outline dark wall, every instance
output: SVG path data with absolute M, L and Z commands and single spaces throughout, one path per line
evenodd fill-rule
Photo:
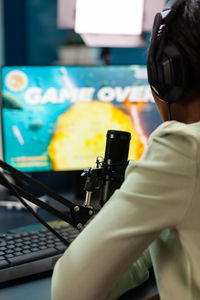
M 111 51 L 111 64 L 116 65 L 124 64 L 126 65 L 133 64 L 137 64 L 141 65 L 146 64 L 147 58 L 147 51 L 149 43 L 150 37 L 150 33 L 145 33 L 144 36 L 144 40 L 146 41 L 146 45 L 145 47 L 133 48 L 112 48 Z
M 27 6 L 27 25 L 28 59 L 29 64 L 47 64 L 54 63 L 57 59 L 57 48 L 66 41 L 67 30 L 63 30 L 57 29 L 57 0 L 27 0 Z
M 57 0 L 19 0 L 15 1 L 11 0 L 3 0 L 4 8 L 4 27 L 5 31 L 4 35 L 5 39 L 5 65 L 42 65 L 55 63 L 57 60 L 57 50 L 60 45 L 65 43 L 67 38 L 67 30 L 63 30 L 57 29 Z M 111 57 L 110 64 L 146 64 L 147 47 L 142 48 L 111 48 L 110 53 Z M 146 39 L 148 47 L 149 35 L 148 32 L 144 38 Z
M 26 30 L 26 26 L 27 26 L 25 18 L 26 12 L 25 4 L 25 0 L 19 0 L 15 1 L 9 0 L 4 0 L 3 4 L 4 24 L 4 46 L 5 60 L 5 64 L 9 65 L 16 64 L 27 64 L 27 49 Z
M 18 65 L 51 64 L 57 59 L 57 47 L 66 40 L 66 30 L 58 30 L 56 25 L 57 13 L 57 0 L 19 0 L 15 1 L 11 0 L 3 0 L 4 25 L 5 55 L 5 65 Z

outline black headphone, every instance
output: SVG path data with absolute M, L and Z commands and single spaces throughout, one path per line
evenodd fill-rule
M 173 43 L 170 39 L 169 34 L 168 25 L 172 23 L 177 14 L 176 6 L 180 4 L 184 0 L 172 1 L 168 4 L 168 8 L 165 8 L 162 13 L 157 13 L 155 17 L 152 33 L 148 56 L 147 64 L 148 78 L 151 88 L 157 96 L 169 104 L 175 102 L 181 98 L 186 87 L 187 79 L 187 65 L 183 55 L 183 51 Z

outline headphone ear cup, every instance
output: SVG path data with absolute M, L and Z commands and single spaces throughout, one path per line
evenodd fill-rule
M 163 71 L 164 75 L 164 84 L 166 85 L 173 86 L 171 85 L 180 86 L 184 86 L 186 83 L 186 72 L 187 68 L 185 60 L 180 50 L 173 43 L 169 43 L 163 50 L 163 54 L 164 58 L 162 62 Z
M 159 92 L 161 99 L 169 103 L 177 101 L 182 95 L 185 89 L 187 82 L 187 66 L 184 59 L 182 54 L 178 48 L 172 43 L 166 45 L 163 49 L 162 56 L 157 64 L 159 72 L 158 80 L 159 84 Z
M 165 101 L 169 103 L 175 102 L 180 99 L 186 87 L 187 81 L 187 68 L 182 51 L 173 43 L 170 40 L 168 33 L 168 26 L 173 20 L 176 15 L 176 11 L 173 9 L 168 9 L 160 14 L 156 15 L 153 27 L 151 41 L 149 49 L 147 64 L 148 78 L 151 87 L 158 97 Z

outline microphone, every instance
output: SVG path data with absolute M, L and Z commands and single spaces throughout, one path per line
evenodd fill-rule
M 107 134 L 107 138 L 105 150 L 105 155 L 104 160 L 102 164 L 102 167 L 104 171 L 105 177 L 103 187 L 101 192 L 100 203 L 102 207 L 105 203 L 111 196 L 115 190 L 119 188 L 124 180 L 125 169 L 126 169 L 128 163 L 129 143 L 130 145 L 131 134 L 126 131 L 108 130 Z
M 82 175 L 88 174 L 84 189 L 86 190 L 86 198 L 84 206 L 79 206 L 58 194 L 49 188 L 6 163 L 0 159 L 0 167 L 9 173 L 13 178 L 17 178 L 26 183 L 31 185 L 65 206 L 69 211 L 70 216 L 42 201 L 34 195 L 21 187 L 10 182 L 2 172 L 0 172 L 0 184 L 12 190 L 13 192 L 20 201 L 36 218 L 65 244 L 68 246 L 69 242 L 66 240 L 35 212 L 25 200 L 27 200 L 70 224 L 80 230 L 88 221 L 94 213 L 94 209 L 90 206 L 91 194 L 96 189 L 102 189 L 100 204 L 103 206 L 110 197 L 114 191 L 116 189 L 120 187 L 124 179 L 125 170 L 128 163 L 128 158 L 129 146 L 131 135 L 129 132 L 123 131 L 109 130 L 107 133 L 107 138 L 104 161 L 101 164 L 97 159 L 97 169 L 88 168 Z

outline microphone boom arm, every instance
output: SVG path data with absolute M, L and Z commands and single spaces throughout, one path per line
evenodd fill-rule
M 0 161 L 0 167 L 7 172 L 13 177 L 23 181 L 43 192 L 69 209 L 70 217 L 69 216 L 45 203 L 24 189 L 9 182 L 5 176 L 0 171 L 0 183 L 6 187 L 11 189 L 28 210 L 28 204 L 24 202 L 24 198 L 49 212 L 67 222 L 76 228 L 81 229 L 93 215 L 94 211 L 90 204 L 92 193 L 96 190 L 101 189 L 101 196 L 100 203 L 102 207 L 116 189 L 120 187 L 124 179 L 125 170 L 128 163 L 128 157 L 129 145 L 131 137 L 131 133 L 124 131 L 108 130 L 107 134 L 107 138 L 104 161 L 100 161 L 98 156 L 96 163 L 97 167 L 85 169 L 81 176 L 87 175 L 84 189 L 86 192 L 86 197 L 84 206 L 80 206 L 73 203 L 66 199 L 38 181 L 30 177 L 1 160 Z
M 71 202 L 67 199 L 56 193 L 52 190 L 46 186 L 24 174 L 24 173 L 14 168 L 8 164 L 1 160 L 0 161 L 0 167 L 4 170 L 8 172 L 11 176 L 16 177 L 35 187 L 49 196 L 56 201 L 57 201 L 69 209 L 70 217 L 62 212 L 52 207 L 48 204 L 42 201 L 29 192 L 18 186 L 12 183 L 11 183 L 4 179 L 4 176 L 1 172 L 0 183 L 7 188 L 12 188 L 12 190 L 16 191 L 16 195 L 19 199 L 18 195 L 33 203 L 54 215 L 70 224 L 74 227 L 80 230 L 88 221 L 94 213 L 92 207 L 86 207 L 77 205 Z

